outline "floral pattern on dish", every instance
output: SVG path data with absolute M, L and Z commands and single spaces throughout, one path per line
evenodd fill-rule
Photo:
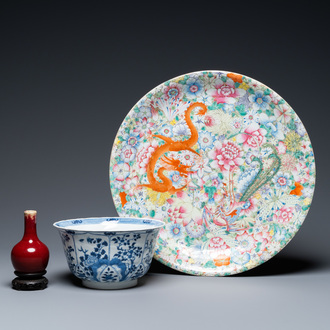
M 156 246 L 155 258 L 173 268 L 195 275 L 220 276 L 235 274 L 255 267 L 278 253 L 293 237 L 303 223 L 311 204 L 315 181 L 315 167 L 313 150 L 307 132 L 297 115 L 284 99 L 265 85 L 249 77 L 235 73 L 215 71 L 193 72 L 170 80 L 158 86 L 141 99 L 127 115 L 116 136 L 110 160 L 110 183 L 116 209 L 121 216 L 153 217 L 164 221 L 166 225 L 160 232 Z M 147 128 L 144 134 L 136 135 L 135 129 L 143 124 Z M 127 135 L 138 139 L 135 144 L 128 145 Z

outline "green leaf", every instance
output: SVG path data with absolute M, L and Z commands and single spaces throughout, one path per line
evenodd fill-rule
M 215 186 L 209 186 L 209 187 L 204 185 L 205 192 L 208 194 L 209 199 L 212 199 L 213 198 L 215 193 L 216 193 L 216 189 L 217 190 Z
M 186 236 L 185 239 L 185 241 L 187 245 L 187 247 L 191 246 L 193 244 L 194 238 L 192 238 L 188 236 Z
M 265 112 L 267 116 L 271 116 L 272 113 L 268 108 Z
M 212 105 L 208 106 L 209 111 L 210 110 L 214 110 L 221 109 L 223 106 L 223 104 L 218 104 L 217 102 L 213 102 Z
M 253 88 L 249 88 L 247 91 L 249 92 L 247 93 L 254 94 L 255 94 L 255 92 Z
M 292 130 L 295 130 L 296 128 L 296 126 L 294 122 L 294 121 L 293 117 L 290 122 L 290 123 L 287 124 L 287 127 Z
M 297 159 L 301 157 L 303 157 L 303 155 L 304 155 L 302 151 L 296 151 L 294 154 L 295 158 L 297 158 Z
M 270 95 L 271 93 L 271 92 L 268 88 L 264 91 L 264 95 Z
M 245 106 L 242 104 L 235 107 L 235 109 L 239 112 L 241 116 L 245 116 L 247 112 L 245 110 Z
M 203 235 L 201 238 L 202 241 L 205 242 L 209 239 L 205 236 L 207 235 Z
M 206 263 L 205 263 L 204 267 L 207 268 L 216 268 L 216 267 L 213 261 L 210 260 Z
M 218 173 L 218 178 L 219 176 L 220 180 L 223 180 L 224 177 L 222 173 L 220 173 L 222 172 Z
M 255 251 L 258 252 L 260 251 L 260 247 L 262 243 L 260 242 L 258 242 L 256 247 Z

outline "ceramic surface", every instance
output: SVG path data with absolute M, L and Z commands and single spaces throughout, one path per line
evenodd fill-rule
M 71 272 L 76 276 L 82 280 L 84 285 L 91 288 L 102 289 L 117 289 L 130 287 L 137 284 L 137 279 L 145 274 L 148 270 L 150 266 L 154 252 L 157 235 L 160 229 L 164 224 L 162 221 L 130 218 L 125 219 L 119 218 L 89 218 L 85 219 L 79 219 L 65 220 L 55 223 L 54 226 L 59 230 L 68 264 Z M 79 225 L 96 224 L 100 224 L 105 221 L 118 223 L 127 229 L 114 231 L 82 230 L 79 229 Z M 141 225 L 141 229 L 130 230 L 130 225 Z
M 163 220 L 167 223 L 160 233 L 156 246 L 155 258 L 171 267 L 190 274 L 215 276 L 230 275 L 250 269 L 269 259 L 281 250 L 292 238 L 300 227 L 306 216 L 312 200 L 315 177 L 314 157 L 311 143 L 302 122 L 286 101 L 270 88 L 251 78 L 235 73 L 215 71 L 206 71 L 186 74 L 163 83 L 145 95 L 130 111 L 123 122 L 115 139 L 110 161 L 110 183 L 115 205 L 119 214 L 123 216 L 150 217 Z

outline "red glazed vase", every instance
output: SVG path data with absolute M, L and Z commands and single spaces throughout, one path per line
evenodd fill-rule
M 49 258 L 49 251 L 46 245 L 40 241 L 37 235 L 36 226 L 36 210 L 27 210 L 24 212 L 25 228 L 24 234 L 22 240 L 13 247 L 11 254 L 11 259 L 15 270 L 15 274 L 33 274 L 40 273 L 44 274 L 47 272 L 45 270 L 47 266 Z

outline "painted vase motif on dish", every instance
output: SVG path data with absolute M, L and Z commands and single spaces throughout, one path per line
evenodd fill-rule
M 110 178 L 112 194 L 118 213 L 122 216 L 151 217 L 165 221 L 166 225 L 160 232 L 157 243 L 155 257 L 165 264 L 188 273 L 200 275 L 230 275 L 250 269 L 269 259 L 283 248 L 297 232 L 306 216 L 312 200 L 315 177 L 314 156 L 310 140 L 302 123 L 289 104 L 275 92 L 263 84 L 249 77 L 228 72 L 206 71 L 180 76 L 158 86 L 141 99 L 127 115 L 116 136 L 110 160 Z

